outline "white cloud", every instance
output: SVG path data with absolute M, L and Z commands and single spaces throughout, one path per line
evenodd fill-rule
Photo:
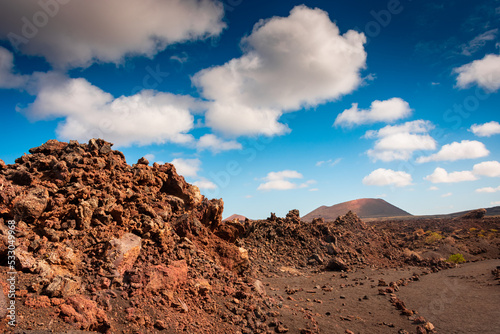
M 378 168 L 380 169 L 375 170 L 365 177 L 362 182 L 366 185 L 381 186 L 393 185 L 397 187 L 402 187 L 407 186 L 412 184 L 412 179 L 411 175 L 405 172 L 401 171 L 396 171 L 389 169 Z
M 496 161 L 487 161 L 474 165 L 473 168 L 473 172 L 475 175 L 479 175 L 491 177 L 500 177 L 500 162 Z
M 145 0 L 141 1 L 129 0 L 85 1 L 51 1 L 2 1 L 2 11 L 7 14 L 0 21 L 0 38 L 9 40 L 24 53 L 30 55 L 42 55 L 55 67 L 61 68 L 76 67 L 86 67 L 97 61 L 119 63 L 128 55 L 143 55 L 150 58 L 170 45 L 176 43 L 200 39 L 220 34 L 225 25 L 222 21 L 224 14 L 221 2 L 209 0 Z M 30 22 L 31 28 L 26 21 Z
M 372 102 L 370 108 L 366 110 L 358 109 L 358 103 L 353 103 L 351 108 L 345 110 L 340 114 L 337 117 L 334 123 L 335 126 L 351 127 L 356 125 L 365 124 L 370 124 L 378 122 L 384 122 L 391 123 L 397 120 L 411 116 L 412 110 L 408 103 L 400 98 L 393 98 L 383 101 L 375 100 L 377 101 Z
M 236 141 L 233 140 L 229 141 L 225 141 L 221 139 L 213 134 L 206 134 L 200 138 L 197 144 L 197 148 L 200 150 L 209 150 L 215 153 L 218 153 L 222 151 L 235 150 L 242 150 L 242 145 Z
M 202 91 L 202 95 L 212 102 L 206 115 L 206 124 L 219 131 L 233 135 L 248 135 L 263 134 L 268 136 L 282 134 L 290 131 L 286 125 L 278 122 L 283 113 L 317 105 L 324 102 L 334 100 L 353 91 L 363 82 L 359 72 L 365 67 L 366 53 L 363 46 L 366 40 L 364 34 L 351 30 L 341 35 L 338 27 L 330 19 L 327 13 L 319 9 L 311 9 L 304 6 L 296 6 L 287 17 L 274 17 L 256 24 L 251 34 L 242 40 L 244 55 L 234 59 L 223 65 L 203 70 L 194 76 L 193 81 Z
M 7 88 L 5 89 L 14 88 L 19 88 L 24 86 L 27 82 L 28 76 L 16 74 L 14 71 L 14 57 L 12 53 L 8 50 L 0 46 L 0 88 Z
M 201 167 L 201 161 L 198 159 L 189 159 L 177 158 L 170 162 L 175 166 L 175 167 L 178 174 L 183 176 L 186 177 L 197 177 Z
M 426 176 L 424 179 L 429 181 L 433 183 L 454 183 L 466 181 L 473 181 L 478 179 L 471 171 L 466 171 L 454 172 L 448 173 L 445 169 L 438 167 L 434 171 L 431 175 Z
M 481 124 L 473 124 L 470 129 L 471 132 L 480 137 L 489 137 L 493 135 L 500 134 L 500 125 L 497 121 L 492 121 L 487 123 Z
M 432 186 L 427 189 L 431 191 L 435 191 L 439 190 L 439 188 L 435 186 Z
M 154 154 L 147 154 L 143 156 L 145 157 L 144 158 L 148 160 L 150 163 L 153 162 L 154 162 L 155 156 Z
M 319 189 L 317 188 L 312 188 L 310 189 L 309 190 L 309 191 L 314 192 L 319 191 Z
M 199 179 L 191 183 L 195 185 L 201 190 L 213 190 L 217 188 L 217 185 L 211 181 L 205 178 L 198 176 L 198 173 L 201 169 L 201 161 L 198 159 L 191 159 L 177 158 L 170 162 L 175 166 L 175 167 L 178 174 L 184 177 L 195 178 Z
M 442 195 L 440 196 L 444 198 L 452 196 L 454 194 L 450 192 Z
M 426 157 L 420 157 L 417 159 L 417 163 L 423 163 L 433 161 L 455 161 L 465 159 L 473 159 L 487 156 L 490 152 L 486 148 L 484 144 L 478 141 L 463 140 L 463 141 L 444 145 L 439 152 Z
M 477 36 L 467 44 L 466 45 L 462 45 L 462 54 L 467 56 L 471 56 L 472 54 L 476 52 L 480 49 L 485 46 L 488 41 L 493 41 L 495 40 L 498 33 L 498 29 L 494 29 L 487 31 Z
M 69 79 L 53 73 L 38 74 L 33 77 L 36 84 L 32 84 L 38 89 L 35 101 L 24 110 L 32 120 L 65 118 L 59 124 L 57 130 L 58 137 L 64 140 L 75 139 L 85 142 L 91 138 L 103 138 L 121 146 L 136 144 L 143 145 L 170 142 L 182 144 L 190 143 L 195 139 L 188 133 L 194 126 L 191 111 L 199 107 L 197 101 L 191 97 L 151 91 L 144 91 L 132 96 L 123 96 L 115 98 L 110 94 L 91 84 L 83 78 L 75 79 Z
M 203 179 L 193 182 L 194 186 L 195 185 L 201 190 L 213 190 L 217 188 L 217 185 L 210 181 L 206 179 L 202 178 Z
M 318 167 L 322 167 L 320 166 L 326 165 L 332 167 L 336 165 L 342 161 L 342 158 L 338 158 L 334 160 L 330 159 L 325 161 L 318 161 L 315 165 Z
M 315 180 L 310 180 L 304 183 L 299 184 L 293 182 L 289 179 L 302 179 L 303 175 L 297 171 L 289 170 L 285 170 L 278 172 L 270 172 L 263 180 L 268 182 L 263 183 L 258 186 L 258 190 L 263 190 L 267 191 L 272 190 L 288 190 L 302 188 L 306 188 L 315 183 Z
M 457 82 L 457 86 L 461 88 L 469 88 L 473 83 L 488 91 L 497 91 L 500 87 L 500 55 L 489 54 L 482 59 L 474 61 L 455 69 L 454 72 L 458 73 Z
M 429 121 L 417 120 L 418 121 L 407 122 L 401 125 L 387 126 L 377 131 L 371 130 L 366 133 L 365 138 L 378 138 L 373 149 L 368 150 L 367 153 L 373 160 L 391 161 L 396 160 L 406 160 L 410 159 L 415 151 L 419 150 L 432 150 L 436 148 L 436 141 L 427 133 L 435 127 Z
M 491 205 L 498 206 L 500 206 L 500 201 L 495 201 L 491 202 Z
M 488 187 L 476 189 L 476 192 L 481 193 L 493 193 L 500 192 L 500 186 L 499 186 L 495 188 L 491 187 Z

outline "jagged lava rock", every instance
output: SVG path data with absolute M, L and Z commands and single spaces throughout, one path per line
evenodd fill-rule
M 142 157 L 134 166 L 127 165 L 123 153 L 111 149 L 112 144 L 100 139 L 91 139 L 88 143 L 49 141 L 19 158 L 10 166 L 0 161 L 0 256 L 7 256 L 8 234 L 7 221 L 16 219 L 17 250 L 17 268 L 21 273 L 21 289 L 27 289 L 36 296 L 58 300 L 59 311 L 49 313 L 73 324 L 79 329 L 116 332 L 123 330 L 119 312 L 111 306 L 118 290 L 126 301 L 132 297 L 139 313 L 136 318 L 138 328 L 147 327 L 146 331 L 153 330 L 155 322 L 151 321 L 151 328 L 137 319 L 145 319 L 145 313 L 161 308 L 165 312 L 177 312 L 167 308 L 177 302 L 188 316 L 192 311 L 200 322 L 224 311 L 224 298 L 232 298 L 226 291 L 237 291 L 240 287 L 238 277 L 248 271 L 250 262 L 247 250 L 234 244 L 245 228 L 230 224 L 220 229 L 224 204 L 221 199 L 208 199 L 202 196 L 198 188 L 186 182 L 172 164 L 152 164 Z M 165 322 L 170 330 L 177 328 L 190 328 L 194 323 L 174 317 Z M 229 325 L 205 320 L 205 326 L 214 333 L 226 332 Z M 255 297 L 248 301 L 248 308 L 263 304 L 263 297 L 255 291 Z M 249 331 L 256 331 L 255 322 L 249 322 Z M 29 325 L 21 323 L 17 326 L 22 329 Z M 197 291 L 194 297 L 188 291 Z

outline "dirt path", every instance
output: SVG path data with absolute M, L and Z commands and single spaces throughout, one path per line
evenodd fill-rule
M 289 329 L 289 333 L 301 333 L 301 329 L 309 329 L 313 333 L 344 333 L 348 330 L 358 333 L 397 333 L 401 329 L 414 333 L 416 328 L 406 317 L 400 316 L 398 311 L 390 304 L 388 295 L 378 295 L 378 283 L 380 279 L 389 282 L 411 277 L 415 271 L 420 272 L 421 270 L 413 268 L 396 270 L 384 269 L 383 270 L 365 269 L 346 274 L 329 272 L 314 274 L 286 275 L 265 280 L 268 295 L 276 297 L 277 302 L 281 301 L 283 305 L 280 319 Z
M 398 333 L 401 329 L 415 334 L 417 325 L 410 320 L 416 318 L 402 315 L 389 301 L 391 294 L 379 295 L 379 288 L 388 288 L 377 286 L 380 279 L 387 283 L 409 278 L 416 272 L 420 277 L 420 281 L 412 281 L 395 293 L 405 303 L 407 308 L 416 311 L 428 321 L 434 324 L 438 333 L 500 333 L 500 287 L 490 271 L 500 265 L 500 260 L 489 260 L 480 262 L 464 264 L 457 268 L 425 275 L 422 268 L 390 269 L 363 269 L 345 274 L 328 272 L 316 273 L 285 272 L 277 277 L 264 279 L 267 294 L 275 298 L 276 302 L 282 304 L 280 316 L 276 319 L 289 329 L 288 333 L 344 333 L 349 330 L 355 333 Z
M 469 333 L 496 334 L 500 333 L 500 287 L 499 282 L 493 279 L 492 270 L 500 265 L 500 259 L 464 264 L 457 268 L 446 270 L 422 277 L 420 281 L 411 284 L 404 288 L 398 293 L 398 297 L 405 301 L 408 308 L 418 310 L 421 315 L 434 324 L 439 333 Z

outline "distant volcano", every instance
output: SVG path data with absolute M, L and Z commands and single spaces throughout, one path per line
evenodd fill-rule
M 345 215 L 348 211 L 352 211 L 357 214 L 361 218 L 371 218 L 392 217 L 411 216 L 411 214 L 389 203 L 382 199 L 364 198 L 366 199 L 358 199 L 330 206 L 321 206 L 301 218 L 305 221 L 310 221 L 316 218 L 323 218 L 326 220 L 335 220 L 338 216 Z
M 237 219 L 242 222 L 244 222 L 247 218 L 244 216 L 238 214 L 234 214 L 222 220 L 225 221 L 231 221 L 235 219 Z

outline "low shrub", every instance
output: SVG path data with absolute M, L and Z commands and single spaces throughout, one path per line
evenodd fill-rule
M 443 237 L 439 232 L 431 232 L 425 239 L 425 243 L 428 244 L 432 244 L 444 238 Z
M 447 261 L 450 262 L 458 264 L 458 263 L 462 263 L 466 262 L 466 261 L 463 255 L 459 253 L 455 254 L 453 254 L 448 257 Z

